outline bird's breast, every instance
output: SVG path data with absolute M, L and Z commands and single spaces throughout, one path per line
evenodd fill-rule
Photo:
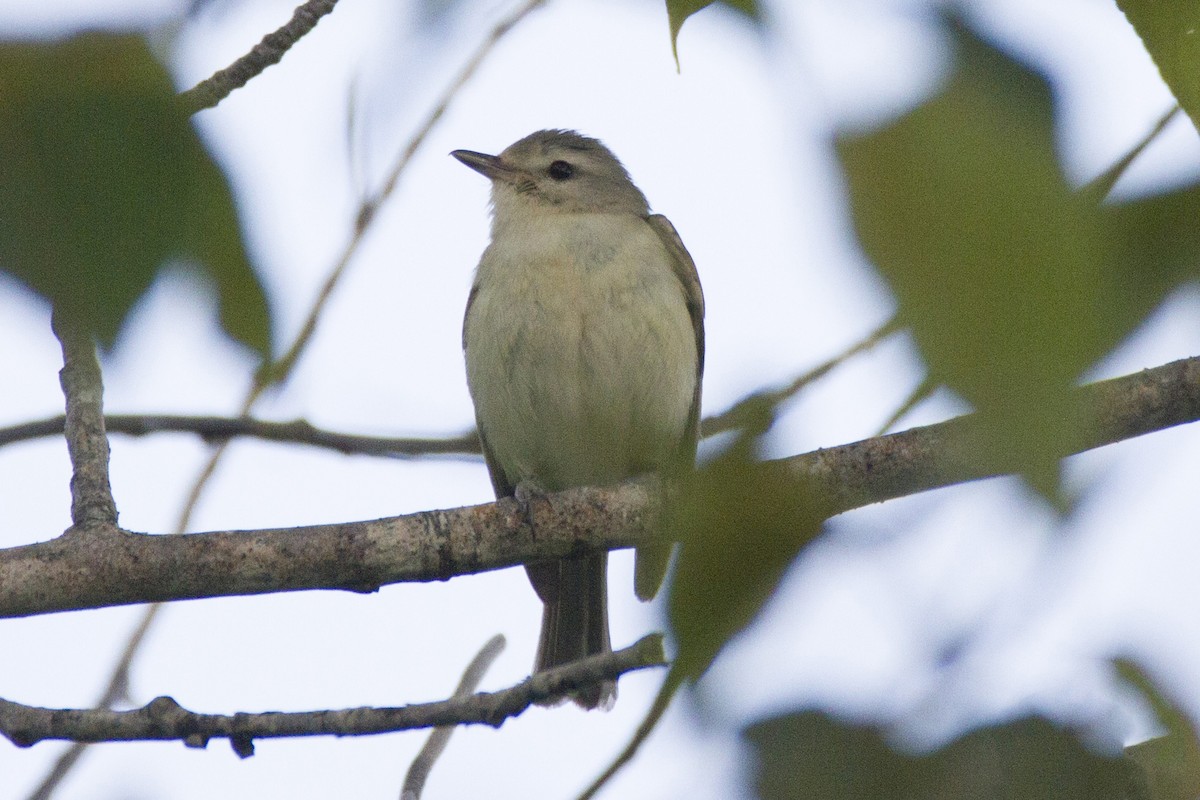
M 658 467 L 670 458 L 685 431 L 696 382 L 697 347 L 682 288 L 673 270 L 671 256 L 649 225 L 635 215 L 575 214 L 532 220 L 511 228 L 498 227 L 476 275 L 477 290 L 465 324 L 468 377 L 479 423 L 493 455 L 512 483 L 531 480 L 548 490 L 574 485 L 611 482 Z

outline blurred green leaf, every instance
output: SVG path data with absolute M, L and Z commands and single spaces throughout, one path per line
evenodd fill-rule
M 844 724 L 818 712 L 805 712 L 780 717 L 757 723 L 746 729 L 745 735 L 755 750 L 755 795 L 763 800 L 792 800 L 799 797 L 808 800 L 879 800 L 907 797 L 908 760 L 895 753 L 875 729 Z
M 957 70 L 942 93 L 878 133 L 842 139 L 837 145 L 848 179 L 855 221 L 863 247 L 887 279 L 936 382 L 948 385 L 980 411 L 983 433 L 972 454 L 989 467 L 1020 472 L 1049 499 L 1059 502 L 1059 453 L 1068 451 L 1089 421 L 1072 408 L 1065 393 L 1093 363 L 1123 339 L 1175 283 L 1196 270 L 1200 249 L 1196 229 L 1197 195 L 1194 189 L 1114 208 L 1097 206 L 1093 194 L 1075 192 L 1065 181 L 1055 156 L 1053 103 L 1046 79 L 978 39 L 956 19 L 948 23 L 958 50 Z
M 729 451 L 698 471 L 670 513 L 674 539 L 682 544 L 668 602 L 668 615 L 679 647 L 675 667 L 681 677 L 694 679 L 704 672 L 726 642 L 752 621 L 800 550 L 818 534 L 827 515 L 825 502 L 800 478 L 780 466 L 756 461 L 752 456 L 750 441 L 743 438 Z
M 666 0 L 671 40 L 672 52 L 678 68 L 679 63 L 677 43 L 679 32 L 684 22 L 691 16 L 712 4 L 714 0 Z M 752 20 L 757 21 L 762 20 L 758 0 L 715 0 L 715 1 L 741 12 Z
M 269 322 L 264 292 L 247 259 L 229 186 L 176 102 L 170 78 L 139 35 L 88 33 L 57 43 L 12 42 L 0 44 L 0 269 L 12 274 L 110 346 L 128 312 L 163 267 L 175 262 L 202 268 L 218 290 L 222 324 L 229 335 L 265 356 L 269 348 Z
M 1117 5 L 1124 13 L 1141 38 L 1145 47 L 1157 66 L 1164 80 L 1195 125 L 1200 127 L 1200 5 L 1193 0 L 1117 0 Z
M 1200 795 L 1200 742 L 1195 725 L 1170 701 L 1161 693 L 1139 666 L 1130 661 L 1118 661 L 1116 665 L 1121 675 L 1149 700 L 1159 721 L 1167 730 L 1166 734 L 1126 748 L 1126 753 L 1144 772 L 1151 796 L 1156 800 L 1193 800 Z
M 745 734 L 756 752 L 755 786 L 760 800 L 898 800 L 980 800 L 1147 800 L 1135 768 L 1122 758 L 1102 756 L 1086 748 L 1074 735 L 1042 719 L 1031 718 L 973 731 L 940 750 L 922 756 L 897 753 L 887 743 L 882 733 L 871 727 L 846 724 L 814 711 L 779 717 L 750 726 Z

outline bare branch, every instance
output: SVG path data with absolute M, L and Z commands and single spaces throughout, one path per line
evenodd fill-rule
M 326 430 L 315 426 L 305 420 L 270 421 L 244 417 L 228 417 L 158 414 L 136 415 L 105 415 L 106 432 L 139 437 L 159 433 L 192 433 L 209 442 L 219 443 L 238 437 L 252 437 L 269 441 L 308 445 L 330 449 L 346 454 L 371 455 L 395 458 L 409 458 L 427 455 L 474 455 L 480 453 L 477 435 L 473 430 L 454 436 L 440 438 L 371 436 Z M 63 433 L 65 417 L 61 415 L 0 429 L 0 446 Z
M 565 557 L 595 546 L 630 547 L 652 530 L 659 505 L 652 481 L 605 489 L 585 488 L 537 498 L 527 506 L 512 498 L 481 505 L 368 521 L 269 530 L 157 535 L 132 534 L 93 541 L 59 539 L 0 551 L 0 618 L 126 604 L 311 589 L 340 589 L 366 593 L 393 582 L 445 580 L 453 576 L 497 569 L 533 560 Z
M 655 480 L 641 479 L 610 488 L 580 488 L 534 498 L 527 503 L 508 498 L 489 504 L 368 521 L 284 529 L 180 535 L 134 535 L 79 542 L 64 538 L 0 551 L 0 618 L 123 604 L 311 589 L 370 591 L 392 582 L 441 580 L 538 560 L 564 557 L 594 548 L 614 549 L 642 544 L 657 528 L 661 505 Z M 963 455 L 975 435 L 976 418 L 969 415 L 941 423 L 771 462 L 802 476 L 829 499 L 830 513 L 994 475 Z M 1100 423 L 1091 440 L 1076 448 L 1076 452 L 1200 419 L 1200 356 L 1075 390 L 1076 401 L 1092 409 Z
M 190 89 L 180 93 L 178 98 L 187 114 L 193 114 L 201 110 L 215 106 L 235 90 L 242 87 L 268 67 L 278 63 L 286 52 L 301 38 L 312 30 L 321 19 L 332 11 L 338 0 L 308 0 L 295 9 L 291 19 L 282 27 L 267 35 L 247 53 L 228 67 L 220 70 Z
M 65 397 L 66 413 L 63 426 L 72 468 L 71 487 L 71 516 L 74 530 L 116 530 L 117 512 L 109 480 L 109 449 L 103 415 L 103 383 L 94 341 L 89 334 L 55 312 L 52 317 L 52 327 L 62 346 L 64 365 L 60 373 L 60 382 Z
M 405 778 L 400 796 L 401 800 L 419 800 L 426 781 L 436 761 L 444 750 L 456 726 L 438 726 L 430 734 L 425 744 L 411 763 Z M 486 672 L 505 647 L 504 635 L 498 634 L 488 641 L 467 667 L 451 699 L 459 699 L 474 693 Z
M 815 482 L 831 501 L 834 514 L 902 496 L 1008 473 L 983 468 L 969 453 L 977 423 L 976 414 L 968 414 L 948 421 L 783 459 L 783 463 Z M 1087 385 L 1074 391 L 1074 396 L 1096 422 L 1090 436 L 1065 456 L 1179 425 L 1200 420 L 1200 357 L 1191 357 L 1130 375 Z
M 0 731 L 17 746 L 26 747 L 48 740 L 91 742 L 179 740 L 192 747 L 205 747 L 212 738 L 228 738 L 236 753 L 244 758 L 253 754 L 254 739 L 326 735 L 369 735 L 459 724 L 484 724 L 496 727 L 535 704 L 543 704 L 604 680 L 614 680 L 627 672 L 666 665 L 660 634 L 652 634 L 624 649 L 591 657 L 536 674 L 509 689 L 448 700 L 389 708 L 366 708 L 305 712 L 274 712 L 213 715 L 190 712 L 169 697 L 159 697 L 139 709 L 127 711 L 37 708 L 0 699 Z

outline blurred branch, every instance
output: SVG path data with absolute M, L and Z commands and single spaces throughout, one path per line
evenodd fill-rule
M 911 411 L 935 392 L 938 386 L 927 374 L 877 430 L 876 436 L 881 436 L 886 433 Z
M 447 725 L 435 727 L 422 748 L 412 762 L 405 777 L 400 797 L 401 800 L 419 800 L 429 774 L 434 764 L 444 750 L 456 726 Z M 474 693 L 486 672 L 505 647 L 506 642 L 503 634 L 498 634 L 489 640 L 469 664 L 452 696 L 452 700 L 462 699 Z
M 485 724 L 496 727 L 535 704 L 548 703 L 600 681 L 615 679 L 628 672 L 665 665 L 661 635 L 652 633 L 625 649 L 590 657 L 537 674 L 508 689 L 433 702 L 390 708 L 365 708 L 303 712 L 240 713 L 232 715 L 210 715 L 187 711 L 170 697 L 158 697 L 142 708 L 126 711 L 36 708 L 0 699 L 0 730 L 15 746 L 27 747 L 48 739 L 90 742 L 181 740 L 190 747 L 205 747 L 212 738 L 228 738 L 238 756 L 253 756 L 254 739 L 326 735 L 366 735 L 462 724 Z
M 180 535 L 134 535 L 90 541 L 65 538 L 0 551 L 0 618 L 124 604 L 312 589 L 340 589 L 363 592 L 394 582 L 439 580 L 540 560 L 565 557 L 589 548 L 621 549 L 645 542 L 657 530 L 661 504 L 656 480 L 645 478 L 606 488 L 579 488 L 521 501 L 515 498 L 469 507 L 423 512 L 379 520 L 269 530 Z M 945 422 L 770 462 L 788 470 L 829 499 L 830 514 L 914 493 L 1002 474 L 980 466 L 970 455 L 978 421 L 968 414 Z M 1092 411 L 1097 424 L 1089 440 L 1070 451 L 1078 452 L 1200 419 L 1200 356 L 1074 390 L 1075 401 Z
M 311 31 L 322 18 L 333 10 L 339 0 L 308 0 L 296 8 L 291 19 L 282 27 L 267 35 L 246 54 L 227 67 L 218 71 L 192 88 L 180 93 L 178 98 L 187 114 L 193 114 L 201 110 L 215 106 L 235 90 L 242 87 L 268 67 L 278 63 L 286 52 L 301 38 Z
M 774 415 L 775 409 L 810 384 L 823 377 L 850 358 L 874 346 L 903 327 L 898 318 L 894 316 L 870 334 L 841 353 L 794 379 L 791 383 L 778 389 L 757 393 L 746 398 L 720 414 L 703 420 L 701 424 L 701 435 L 707 437 L 742 427 L 748 419 L 756 418 L 762 410 Z
M 323 308 L 384 202 L 392 196 L 400 178 L 416 153 L 442 118 L 454 99 L 506 34 L 534 10 L 545 4 L 546 0 L 525 0 L 515 11 L 497 24 L 450 83 L 424 121 L 397 157 L 378 192 L 374 196 L 363 199 L 358 210 L 353 233 L 319 293 L 295 340 L 282 357 L 267 369 L 267 373 L 258 379 L 275 385 L 287 379 L 314 332 Z
M 1107 197 L 1117 182 L 1132 164 L 1165 129 L 1172 120 L 1182 111 L 1182 107 L 1177 104 L 1165 113 L 1138 143 L 1106 170 L 1080 189 L 1082 193 L 1091 195 L 1099 202 Z
M 72 476 L 70 480 L 72 531 L 116 531 L 117 513 L 109 478 L 109 450 L 103 413 L 103 388 L 102 377 L 92 337 L 56 311 L 52 316 L 52 328 L 61 345 L 64 365 L 60 373 L 60 383 L 65 399 L 66 412 L 63 426 L 72 468 Z

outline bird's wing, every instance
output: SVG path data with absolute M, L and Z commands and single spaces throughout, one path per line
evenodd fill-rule
M 689 473 L 694 467 L 698 441 L 701 397 L 701 385 L 704 363 L 704 298 L 697 270 L 694 262 L 673 225 L 664 215 L 649 215 L 647 222 L 658 236 L 670 255 L 672 269 L 679 281 L 693 326 L 697 357 L 695 383 L 686 429 L 677 446 L 674 462 L 664 472 L 667 479 Z M 671 542 L 657 542 L 638 546 L 635 567 L 635 593 L 644 601 L 654 598 L 665 575 L 671 551 Z
M 690 451 L 686 455 L 689 469 L 694 461 L 699 421 L 701 390 L 701 382 L 704 365 L 704 298 L 697 270 L 694 262 L 673 225 L 665 216 L 656 214 L 648 216 L 647 221 L 671 255 L 672 268 L 681 285 L 693 327 L 697 354 L 696 379 L 693 400 L 689 415 L 689 425 L 685 439 L 690 441 Z
M 477 431 L 493 487 L 497 498 L 512 496 L 516 488 L 515 484 L 507 477 L 494 456 L 488 441 L 486 431 L 477 417 Z M 467 325 L 474 302 L 480 289 L 476 283 L 470 291 L 464 315 L 462 339 L 464 354 L 467 350 Z

